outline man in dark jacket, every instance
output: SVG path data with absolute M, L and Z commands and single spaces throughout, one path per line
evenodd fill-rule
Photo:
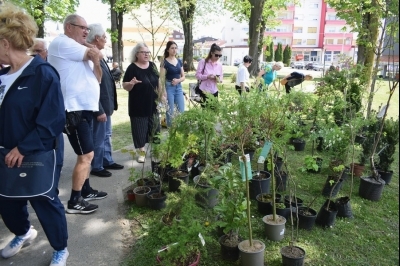
M 91 163 L 92 168 L 90 174 L 102 177 L 109 177 L 113 174 L 105 169 L 117 170 L 122 169 L 125 167 L 114 162 L 112 156 L 111 137 L 112 133 L 111 116 L 114 110 L 118 109 L 117 100 L 117 96 L 115 82 L 108 66 L 104 59 L 100 61 L 103 75 L 101 79 L 100 90 L 99 111 L 93 113 L 93 130 L 94 152 L 94 157 Z M 105 32 L 101 24 L 89 24 L 90 31 L 87 37 L 87 42 L 95 46 L 100 50 L 104 49 L 106 38 Z
M 286 93 L 290 93 L 291 89 L 295 86 L 299 85 L 300 84 L 305 80 L 311 80 L 314 78 L 310 75 L 305 75 L 301 73 L 297 72 L 292 72 L 281 80 L 281 84 L 285 86 L 286 92 Z
M 111 71 L 112 76 L 115 82 L 119 82 L 121 78 L 122 74 L 122 72 L 119 68 L 119 66 L 118 62 L 113 62 L 112 67 L 114 68 Z

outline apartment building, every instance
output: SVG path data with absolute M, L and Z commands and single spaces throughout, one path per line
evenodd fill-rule
M 356 34 L 350 32 L 351 28 L 347 25 L 345 20 L 341 20 L 336 14 L 336 11 L 328 5 L 322 0 L 300 0 L 297 4 L 288 6 L 286 10 L 282 10 L 278 12 L 277 18 L 281 21 L 280 25 L 273 28 L 267 28 L 264 34 L 272 37 L 275 48 L 279 42 L 284 46 L 289 45 L 292 49 L 292 61 L 298 60 L 322 62 L 326 64 L 337 63 L 340 53 L 355 58 L 357 49 L 355 45 Z M 229 21 L 223 31 L 223 39 L 227 41 L 225 48 L 227 48 L 226 54 L 236 54 L 230 50 L 238 50 L 236 47 L 247 45 L 248 39 L 248 24 Z M 234 64 L 228 60 L 227 64 Z

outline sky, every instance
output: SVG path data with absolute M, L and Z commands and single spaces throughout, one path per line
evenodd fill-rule
M 104 4 L 99 1 L 95 0 L 81 0 L 76 12 L 78 14 L 85 18 L 85 19 L 88 24 L 95 23 L 101 23 L 104 28 L 106 29 L 111 27 L 111 24 L 108 17 L 109 17 L 108 10 L 108 5 Z M 216 38 L 221 38 L 221 31 L 223 27 L 223 23 L 218 23 L 222 17 L 216 17 L 216 22 L 211 25 L 204 27 L 199 27 L 195 29 L 194 36 L 195 39 L 199 38 L 203 36 L 208 36 Z

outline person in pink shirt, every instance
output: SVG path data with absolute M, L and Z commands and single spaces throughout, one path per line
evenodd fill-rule
M 196 78 L 201 82 L 199 88 L 200 89 L 195 92 L 201 96 L 203 102 L 202 107 L 203 107 L 206 100 L 207 95 L 211 94 L 215 97 L 218 97 L 218 88 L 217 84 L 222 83 L 223 79 L 223 72 L 222 65 L 219 61 L 219 59 L 222 55 L 222 49 L 218 45 L 214 43 L 211 47 L 207 57 L 199 62 L 196 73 Z

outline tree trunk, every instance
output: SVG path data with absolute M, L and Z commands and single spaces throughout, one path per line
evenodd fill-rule
M 189 70 L 195 70 L 193 63 L 193 18 L 196 8 L 196 6 L 194 2 L 190 1 L 191 2 L 182 3 L 180 0 L 176 0 L 179 9 L 179 13 L 183 27 L 183 31 L 185 38 L 185 42 L 183 50 L 183 62 L 186 61 L 189 67 Z
M 265 4 L 265 0 L 249 0 L 251 5 L 249 25 L 249 55 L 253 57 L 253 61 L 254 60 L 258 62 L 259 51 L 258 49 L 262 19 L 262 14 Z M 251 75 L 257 75 L 258 64 L 251 64 L 248 70 Z
M 126 61 L 124 59 L 124 47 L 122 38 L 123 24 L 123 13 L 121 12 L 119 13 L 118 14 L 118 58 L 120 62 Z M 121 70 L 123 71 L 123 67 Z
M 257 57 L 252 59 L 257 63 L 255 64 L 253 64 L 257 66 L 256 70 L 255 68 L 255 73 L 252 73 L 256 76 L 260 70 L 259 67 L 259 63 L 258 59 L 262 54 L 262 59 L 261 59 L 263 62 L 265 57 L 263 53 L 264 41 L 264 34 L 266 26 L 265 20 L 262 19 L 261 21 L 259 34 L 259 38 L 257 50 Z
M 40 38 L 44 38 L 45 33 L 44 32 L 45 13 L 44 4 L 44 0 L 43 0 L 39 2 L 38 1 L 36 9 L 41 11 L 39 12 L 35 12 L 34 19 L 36 21 L 41 21 L 41 24 L 38 24 L 38 30 L 37 37 Z

